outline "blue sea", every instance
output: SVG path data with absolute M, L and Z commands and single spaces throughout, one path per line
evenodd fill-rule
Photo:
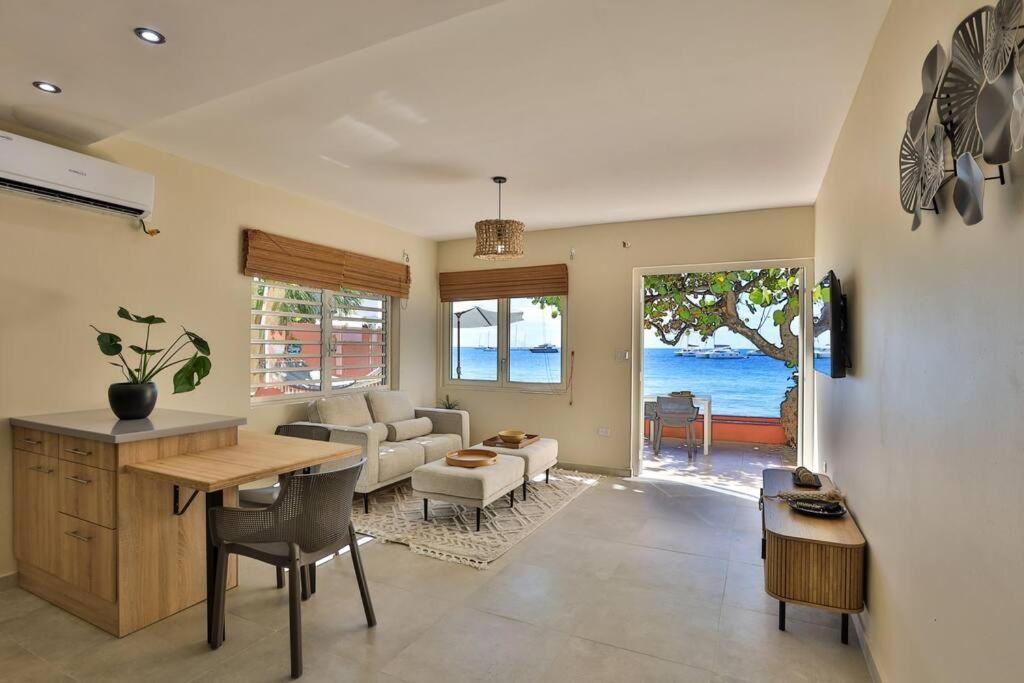
M 644 372 L 643 395 L 648 396 L 682 390 L 711 395 L 714 414 L 765 417 L 779 417 L 779 408 L 787 388 L 793 385 L 792 372 L 783 362 L 764 356 L 750 356 L 740 360 L 708 359 L 674 356 L 675 349 L 648 348 L 644 350 Z M 560 383 L 561 353 L 540 354 L 521 348 L 512 348 L 509 361 L 512 381 Z M 497 352 L 463 347 L 462 352 L 462 378 L 495 380 L 497 376 Z M 451 367 L 453 376 L 457 357 L 453 350 Z M 586 371 L 577 363 L 577 372 Z

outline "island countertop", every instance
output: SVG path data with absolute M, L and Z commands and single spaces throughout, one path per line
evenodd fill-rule
M 109 443 L 125 443 L 178 435 L 240 426 L 246 424 L 247 419 L 239 417 L 164 409 L 157 409 L 147 418 L 139 420 L 120 420 L 108 409 L 90 410 L 9 418 L 12 426 L 41 430 Z

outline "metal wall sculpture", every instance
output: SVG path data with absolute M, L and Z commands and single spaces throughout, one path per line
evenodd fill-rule
M 1024 0 L 1001 0 L 994 6 L 984 6 L 965 18 L 953 32 L 949 62 L 941 44 L 936 44 L 928 54 L 922 67 L 922 93 L 917 104 L 908 116 L 907 127 L 900 146 L 900 198 L 903 209 L 913 215 L 912 230 L 920 228 L 922 211 L 940 212 L 935 196 L 944 184 L 955 179 L 954 204 L 967 226 L 979 223 L 983 215 L 984 184 L 986 180 L 1007 181 L 1004 168 L 1013 154 L 1024 148 L 1024 70 L 1020 55 L 1024 42 L 1019 40 Z M 986 176 L 978 163 L 978 157 L 997 169 L 996 175 Z M 933 102 L 940 123 L 928 134 Z M 952 169 L 947 168 L 946 139 L 956 163 Z

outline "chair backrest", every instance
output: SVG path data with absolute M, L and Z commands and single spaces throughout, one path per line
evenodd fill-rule
M 665 426 L 682 426 L 694 420 L 698 409 L 694 406 L 692 394 L 688 396 L 658 396 L 657 401 L 657 414 Z
M 339 548 L 349 543 L 348 532 L 356 483 L 365 460 L 364 458 L 353 464 L 338 470 L 309 474 L 294 474 L 282 479 L 281 491 L 276 500 L 266 508 L 246 510 L 244 514 L 219 514 L 220 507 L 211 510 L 214 538 L 243 543 L 257 543 L 284 542 L 297 544 L 304 553 L 313 553 L 329 548 Z
M 318 425 L 300 424 L 284 424 L 277 427 L 275 431 L 276 435 L 322 441 L 330 441 L 331 437 L 331 430 L 326 427 Z

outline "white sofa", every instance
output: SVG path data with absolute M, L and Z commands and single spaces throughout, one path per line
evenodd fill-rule
M 331 440 L 359 446 L 367 459 L 355 489 L 363 495 L 365 511 L 369 510 L 368 493 L 410 477 L 415 467 L 443 458 L 447 452 L 462 448 L 469 444 L 469 416 L 467 411 L 416 407 L 406 393 L 399 391 L 376 390 L 358 394 L 348 394 L 319 399 L 307 404 L 307 422 L 331 428 Z

